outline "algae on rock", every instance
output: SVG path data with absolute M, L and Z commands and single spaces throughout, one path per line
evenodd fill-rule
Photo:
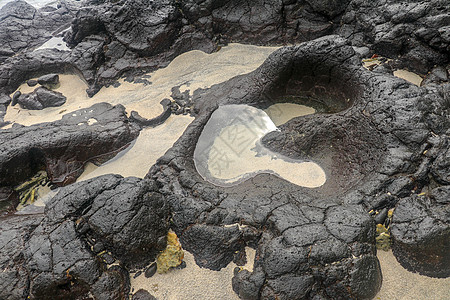
M 48 180 L 47 173 L 44 171 L 40 171 L 31 178 L 31 179 L 17 186 L 14 190 L 19 193 L 20 202 L 16 209 L 16 210 L 20 210 L 24 207 L 30 204 L 33 204 L 36 199 L 36 191 L 39 186 L 45 184 Z
M 170 230 L 167 235 L 167 245 L 166 249 L 159 254 L 157 258 L 157 272 L 160 274 L 167 272 L 171 268 L 175 268 L 181 264 L 184 257 L 184 253 L 180 243 L 177 236 L 174 232 Z
M 385 251 L 388 251 L 391 247 L 390 225 L 392 221 L 392 218 L 394 209 L 390 209 L 388 212 L 387 217 L 384 223 L 385 224 L 377 224 L 376 231 L 376 245 L 377 249 Z

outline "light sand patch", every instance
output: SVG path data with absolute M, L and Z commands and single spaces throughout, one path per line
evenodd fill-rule
M 142 130 L 134 143 L 128 148 L 109 161 L 98 167 L 90 163 L 86 164 L 84 172 L 76 181 L 83 181 L 98 176 L 111 173 L 119 174 L 125 177 L 132 176 L 143 178 L 154 163 L 160 157 L 171 147 L 182 134 L 188 125 L 192 122 L 193 118 L 189 116 L 171 116 L 166 122 L 159 126 L 154 128 L 147 128 Z
M 285 123 L 294 118 L 307 115 L 313 114 L 316 112 L 314 108 L 302 105 L 291 103 L 278 103 L 271 106 L 264 110 L 276 126 L 279 126 Z
M 371 70 L 371 68 L 377 65 L 380 65 L 384 59 L 385 58 L 381 57 L 377 56 L 379 57 L 364 59 L 362 61 L 363 67 L 369 70 Z M 386 60 L 389 61 L 390 59 Z
M 163 112 L 163 108 L 159 103 L 162 99 L 158 98 L 157 94 L 155 98 L 148 97 L 149 93 L 143 84 L 136 84 L 127 82 L 121 79 L 121 84 L 117 89 L 111 86 L 102 88 L 94 97 L 90 98 L 86 94 L 87 85 L 79 76 L 71 74 L 60 74 L 60 86 L 54 90 L 61 93 L 68 98 L 66 103 L 59 107 L 51 107 L 40 110 L 29 110 L 21 108 L 17 105 L 13 107 L 9 106 L 5 116 L 5 121 L 16 122 L 27 126 L 39 123 L 60 120 L 63 114 L 83 108 L 89 107 L 96 103 L 105 102 L 109 103 L 113 105 L 121 104 L 125 106 L 129 112 L 132 110 L 138 110 L 141 115 L 148 118 L 152 118 L 157 116 Z M 17 89 L 23 93 L 31 93 L 37 87 L 29 87 L 25 82 Z M 135 103 L 141 101 L 137 107 Z
M 9 106 L 4 121 L 16 122 L 27 126 L 38 123 L 59 120 L 64 113 L 87 107 L 100 102 L 107 102 L 113 105 L 120 104 L 124 105 L 128 113 L 133 110 L 138 111 L 141 116 L 148 119 L 156 117 L 164 111 L 160 103 L 162 99 L 170 97 L 172 86 L 183 86 L 183 90 L 188 88 L 192 92 L 198 88 L 207 88 L 213 85 L 227 80 L 237 75 L 248 73 L 260 66 L 264 61 L 278 47 L 261 47 L 237 44 L 231 44 L 217 52 L 209 54 L 196 50 L 185 53 L 174 59 L 167 67 L 148 74 L 151 85 L 146 85 L 139 83 L 130 83 L 120 78 L 121 85 L 116 88 L 112 86 L 102 88 L 94 97 L 89 98 L 85 91 L 87 87 L 86 83 L 76 75 L 60 74 L 60 88 L 54 89 L 67 97 L 66 103 L 62 106 L 54 108 L 49 108 L 39 111 L 22 109 L 17 105 L 13 107 Z M 17 89 L 23 93 L 31 93 L 36 87 L 29 87 L 25 82 Z
M 431 300 L 444 300 L 449 299 L 450 291 L 450 278 L 441 279 L 424 276 L 414 273 L 408 271 L 399 264 L 391 251 L 382 251 L 378 250 L 377 255 L 380 262 L 382 271 L 383 279 L 381 290 L 374 299 L 385 300 L 420 300 L 424 299 Z
M 395 76 L 401 78 L 418 86 L 420 86 L 421 83 L 423 79 L 419 75 L 409 71 L 405 70 L 397 70 L 393 72 L 394 77 Z
M 185 251 L 184 261 L 186 262 L 186 268 L 182 269 L 175 269 L 163 274 L 156 274 L 149 278 L 145 278 L 144 274 L 133 279 L 134 274 L 130 274 L 131 286 L 133 293 L 142 288 L 148 291 L 159 300 L 200 300 L 215 300 L 219 299 L 224 300 L 238 300 L 239 298 L 232 289 L 232 280 L 235 264 L 231 263 L 225 268 L 218 271 L 214 271 L 197 266 L 191 253 Z M 247 264 L 242 268 L 252 272 L 253 267 L 256 251 L 248 247 L 246 248 L 247 260 Z
M 297 185 L 312 188 L 318 187 L 324 184 L 327 176 L 320 166 L 313 162 L 307 161 L 294 160 L 273 152 L 261 145 L 259 141 L 265 134 L 278 129 L 266 113 L 262 110 L 246 105 L 227 105 L 218 108 L 213 114 L 203 130 L 194 153 L 194 161 L 199 174 L 206 180 L 220 186 L 231 186 L 250 178 L 260 173 L 269 173 L 274 174 Z
M 404 69 L 394 70 L 393 75 L 399 78 L 401 78 L 418 86 L 420 86 L 421 82 L 422 82 L 423 78 L 417 74 Z M 388 62 L 392 60 L 393 59 L 389 59 L 385 60 L 385 58 L 381 57 L 375 57 L 377 58 L 363 59 L 362 61 L 364 69 L 365 68 L 371 70 L 371 68 L 375 65 L 379 65 L 384 61 Z

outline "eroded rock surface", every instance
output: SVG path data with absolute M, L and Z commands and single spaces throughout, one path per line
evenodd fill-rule
M 58 92 L 52 91 L 44 87 L 38 87 L 33 93 L 27 94 L 21 94 L 17 99 L 17 103 L 23 108 L 31 110 L 41 110 L 48 107 L 55 107 L 63 105 L 66 101 L 67 98 L 62 94 Z
M 441 0 L 435 0 L 425 3 L 418 1 L 403 3 L 396 1 L 374 1 L 364 4 L 360 0 L 346 1 L 250 1 L 183 1 L 179 3 L 173 0 L 150 2 L 146 0 L 133 1 L 123 0 L 119 1 L 86 1 L 82 8 L 72 7 L 67 2 L 57 10 L 48 13 L 65 16 L 56 22 L 64 23 L 72 18 L 71 12 L 77 11 L 71 30 L 65 37 L 72 50 L 68 52 L 51 49 L 39 50 L 40 54 L 24 55 L 7 59 L 0 70 L 0 95 L 5 87 L 13 90 L 22 82 L 33 76 L 39 76 L 57 70 L 80 71 L 90 86 L 88 93 L 93 96 L 102 85 L 111 84 L 122 74 L 133 74 L 166 66 L 177 55 L 190 50 L 214 51 L 221 45 L 233 41 L 264 45 L 302 42 L 333 33 L 347 38 L 356 49 L 366 57 L 375 53 L 397 59 L 391 64 L 397 67 L 405 67 L 424 74 L 436 65 L 448 64 L 449 39 L 448 34 L 448 4 Z M 35 9 L 23 1 L 9 3 L 3 9 L 5 23 L 16 15 L 12 12 L 24 7 L 24 13 L 31 18 Z M 9 57 L 18 50 L 20 45 L 7 50 Z M 44 26 L 55 26 L 53 21 L 44 22 L 47 18 L 43 18 Z M 37 10 L 34 17 L 44 14 Z M 13 38 L 22 35 L 14 33 Z M 41 62 L 35 66 L 35 59 Z M 22 44 L 29 40 L 25 38 Z
M 158 181 L 162 193 L 167 194 L 172 210 L 174 226 L 184 247 L 195 255 L 197 265 L 218 270 L 225 266 L 247 245 L 257 249 L 254 272 L 237 271 L 233 280 L 234 291 L 243 299 L 274 298 L 286 299 L 343 298 L 367 299 L 375 295 L 381 283 L 381 276 L 374 243 L 375 231 L 373 219 L 367 215 L 367 210 L 393 206 L 399 199 L 421 190 L 429 181 L 431 163 L 448 146 L 437 141 L 436 136 L 445 137 L 448 120 L 448 105 L 434 87 L 421 89 L 401 79 L 381 73 L 371 72 L 361 67 L 358 56 L 348 42 L 335 35 L 274 52 L 259 69 L 247 75 L 242 75 L 204 91 L 197 91 L 194 97 L 196 118 L 176 144 L 158 162 L 146 176 Z M 211 114 L 221 104 L 251 104 L 263 108 L 277 102 L 291 102 L 316 106 L 322 109 L 323 113 L 293 119 L 280 127 L 280 131 L 267 134 L 263 140 L 266 146 L 292 158 L 310 158 L 318 162 L 327 174 L 327 182 L 321 188 L 309 189 L 298 187 L 271 175 L 261 174 L 233 188 L 219 188 L 204 181 L 195 170 L 192 157 L 196 142 Z M 432 266 L 446 270 L 449 265 L 445 262 Z M 425 149 L 429 149 L 426 155 L 421 154 Z M 440 246 L 438 237 L 436 247 Z
M 83 170 L 84 163 L 90 160 L 109 158 L 127 145 L 139 135 L 139 128 L 128 120 L 123 106 L 119 105 L 115 106 L 105 103 L 94 104 L 89 108 L 83 109 L 64 115 L 61 120 L 49 123 L 45 123 L 24 127 L 7 129 L 0 131 L 0 186 L 12 186 L 18 184 L 35 173 L 41 168 L 45 168 L 51 181 L 56 184 L 63 185 L 74 182 Z M 89 120 L 96 120 L 90 123 Z
M 42 28 L 33 23 L 44 14 L 19 0 L 0 11 L 0 26 L 13 25 L 27 34 L 5 36 L 0 55 L 0 119 L 11 101 L 10 94 L 28 79 L 55 72 L 79 72 L 89 85 L 88 94 L 92 95 L 124 73 L 132 80 L 134 75 L 165 66 L 176 56 L 193 48 L 209 52 L 230 41 L 267 45 L 302 42 L 334 33 L 348 40 L 335 35 L 277 51 L 255 72 L 234 78 L 205 91 L 196 91 L 193 98 L 179 94 L 176 102 L 184 112 L 193 111 L 197 117 L 177 143 L 158 162 L 146 176 L 150 181 L 106 176 L 67 189 L 48 207 L 44 216 L 12 217 L 0 220 L 1 266 L 1 297 L 20 300 L 28 296 L 44 299 L 50 295 L 81 296 L 89 292 L 96 297 L 123 297 L 128 291 L 126 271 L 151 260 L 155 252 L 142 253 L 140 241 L 134 234 L 151 230 L 151 249 L 162 249 L 167 228 L 166 209 L 170 209 L 174 229 L 186 250 L 191 251 L 200 266 L 218 270 L 233 260 L 238 261 L 245 245 L 257 250 L 254 272 L 236 270 L 232 287 L 242 299 L 364 299 L 373 297 L 381 285 L 381 275 L 375 247 L 375 223 L 366 211 L 396 207 L 392 227 L 394 253 L 405 267 L 431 276 L 448 277 L 448 196 L 450 105 L 448 77 L 449 47 L 447 1 L 340 1 L 174 1 L 120 0 L 116 1 L 89 1 L 78 11 L 70 32 L 65 35 L 72 51 L 49 49 L 13 55 L 28 47 L 31 28 Z M 328 179 L 325 185 L 317 189 L 301 188 L 272 175 L 261 174 L 232 188 L 220 188 L 206 182 L 196 172 L 192 157 L 196 142 L 210 116 L 220 104 L 247 104 L 264 108 L 276 102 L 292 102 L 314 106 L 321 114 L 290 120 L 277 132 L 266 135 L 263 141 L 267 147 L 289 157 L 313 159 L 324 168 Z M 105 149 L 118 150 L 137 136 L 138 128 L 128 122 L 121 106 L 113 107 L 102 104 L 94 114 L 66 115 L 63 120 L 41 125 L 45 140 L 36 139 L 36 127 L 15 127 L 1 132 L 4 162 L 0 167 L 0 185 L 12 185 L 24 180 L 44 164 L 54 182 L 71 183 L 85 161 L 106 153 Z M 390 75 L 392 68 L 405 67 L 423 74 L 432 70 L 422 88 Z M 396 59 L 371 71 L 361 68 L 360 58 L 378 54 Z M 123 267 L 107 270 L 99 255 L 108 263 L 120 258 Z M 72 17 L 45 22 L 53 29 Z M 146 218 L 157 210 L 159 228 Z M 86 124 L 82 116 L 97 119 L 93 125 Z
M 44 215 L 24 216 L 16 216 L 0 219 L 0 250 L 2 259 L 0 263 L 0 299 L 23 299 L 29 297 L 37 299 L 76 299 L 91 292 L 96 299 L 123 299 L 128 296 L 129 287 L 128 270 L 142 266 L 155 259 L 157 253 L 165 247 L 165 239 L 168 229 L 167 203 L 162 195 L 158 192 L 154 182 L 131 177 L 123 178 L 118 175 L 105 175 L 85 182 L 79 183 L 63 188 L 46 208 Z M 121 265 L 108 268 L 104 260 L 106 254 L 112 256 L 113 263 L 117 258 Z M 102 252 L 93 250 L 99 243 L 103 243 Z
M 33 48 L 40 45 L 51 38 L 54 34 L 62 31 L 70 26 L 70 22 L 74 18 L 77 7 L 77 2 L 71 1 L 59 1 L 58 7 L 47 6 L 41 9 L 37 9 L 24 0 L 7 2 L 0 10 L 0 28 L 5 29 L 0 31 L 0 62 L 2 62 L 7 58 L 21 51 Z
M 416 196 L 416 195 L 400 200 L 396 207 L 392 225 L 393 249 L 395 255 L 401 264 L 409 270 L 413 270 L 425 275 L 435 277 L 446 277 L 450 276 L 450 245 L 449 241 L 450 237 L 450 186 L 444 186 L 433 189 L 429 195 Z

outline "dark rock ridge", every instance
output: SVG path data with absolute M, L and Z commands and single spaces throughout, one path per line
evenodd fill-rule
M 91 292 L 95 299 L 127 299 L 129 291 L 129 275 L 127 270 L 142 266 L 155 259 L 156 253 L 165 248 L 166 238 L 168 230 L 168 215 L 167 204 L 163 196 L 158 192 L 154 182 L 131 177 L 123 178 L 118 175 L 105 175 L 63 188 L 46 208 L 44 215 L 22 216 L 11 216 L 0 220 L 0 299 L 68 299 L 81 299 Z M 109 268 L 102 255 L 108 253 L 120 264 Z M 104 251 L 99 253 L 92 251 L 98 243 L 104 244 Z
M 403 2 L 393 1 L 375 1 L 367 2 L 359 0 L 333 1 L 284 1 L 280 0 L 266 1 L 203 1 L 193 0 L 180 2 L 169 0 L 155 2 L 142 0 L 138 1 L 122 0 L 110 2 L 91 1 L 92 5 L 79 10 L 72 26 L 72 31 L 66 37 L 69 44 L 74 46 L 90 35 L 105 34 L 108 38 L 105 54 L 105 63 L 98 73 L 100 82 L 107 82 L 133 67 L 125 61 L 139 57 L 153 57 L 153 61 L 159 59 L 159 54 L 164 53 L 170 59 L 183 52 L 196 49 L 210 52 L 220 45 L 233 41 L 262 45 L 270 45 L 284 43 L 298 43 L 334 33 L 349 39 L 354 47 L 369 47 L 371 52 L 395 58 L 399 55 L 404 56 L 403 64 L 418 72 L 425 73 L 436 64 L 448 63 L 449 42 L 448 29 L 448 4 L 444 0 Z
M 139 127 L 130 122 L 125 113 L 125 108 L 121 105 L 112 106 L 106 103 L 99 103 L 88 108 L 82 109 L 63 115 L 62 119 L 49 123 L 43 123 L 24 127 L 0 130 L 0 186 L 14 186 L 27 179 L 41 168 L 45 168 L 50 180 L 54 183 L 60 185 L 71 183 L 83 172 L 83 167 L 86 162 L 92 160 L 101 161 L 111 157 L 126 146 L 139 135 Z
M 147 119 L 140 116 L 138 112 L 134 111 L 133 110 L 130 114 L 130 119 L 131 119 L 138 124 L 143 127 L 155 127 L 162 124 L 169 118 L 172 113 L 171 102 L 168 98 L 164 99 L 159 103 L 161 104 L 163 108 L 163 112 L 158 116 L 151 119 Z
M 36 9 L 25 1 L 19 0 L 9 2 L 0 9 L 0 28 L 5 29 L 0 31 L 0 63 L 10 56 L 22 51 L 32 49 L 42 44 L 56 34 L 69 27 L 72 20 L 78 7 L 77 2 L 71 1 L 59 1 L 58 8 L 47 6 L 41 9 Z
M 198 265 L 218 270 L 233 261 L 240 263 L 245 245 L 257 250 L 254 272 L 236 270 L 232 287 L 242 299 L 368 299 L 375 295 L 381 284 L 381 271 L 376 257 L 374 221 L 366 211 L 395 208 L 392 229 L 394 253 L 405 268 L 431 276 L 445 277 L 449 275 L 448 246 L 448 215 L 450 99 L 449 68 L 448 1 L 342 1 L 278 0 L 268 1 L 136 0 L 102 1 L 94 0 L 78 11 L 71 30 L 65 37 L 72 51 L 50 49 L 14 54 L 36 45 L 29 41 L 33 35 L 49 37 L 47 33 L 34 34 L 34 29 L 56 27 L 70 19 L 70 13 L 52 20 L 41 18 L 50 8 L 38 11 L 21 1 L 15 1 L 0 11 L 0 28 L 14 28 L 0 31 L 4 36 L 0 44 L 0 119 L 12 100 L 9 95 L 28 79 L 51 73 L 73 72 L 80 75 L 89 84 L 88 95 L 92 96 L 104 85 L 112 84 L 121 74 L 134 75 L 166 66 L 177 55 L 195 48 L 209 53 L 231 41 L 265 45 L 302 42 L 333 33 L 337 35 L 278 50 L 256 71 L 194 93 L 194 98 L 173 89 L 171 110 L 186 113 L 192 108 L 197 117 L 173 147 L 152 167 L 145 180 L 109 175 L 71 186 L 61 191 L 43 216 L 10 217 L 0 220 L 0 298 L 10 299 L 67 297 L 124 298 L 128 292 L 127 271 L 152 261 L 157 251 L 164 248 L 168 209 L 171 213 L 172 227 L 180 237 L 184 247 L 193 253 Z M 290 157 L 313 159 L 325 169 L 328 179 L 323 187 L 315 189 L 300 188 L 272 175 L 261 174 L 232 188 L 219 188 L 204 181 L 196 172 L 192 157 L 198 137 L 212 112 L 221 104 L 249 104 L 263 108 L 278 102 L 292 102 L 314 106 L 321 113 L 292 120 L 264 138 L 265 146 Z M 17 185 L 41 168 L 46 168 L 51 180 L 60 184 L 74 182 L 86 160 L 107 158 L 137 137 L 139 128 L 126 117 L 123 107 L 101 104 L 65 116 L 59 121 L 27 127 L 16 126 L 0 132 L 0 186 Z M 421 88 L 389 75 L 398 66 L 424 74 L 432 70 Z M 380 54 L 395 60 L 369 71 L 360 67 L 360 58 Z M 116 258 L 122 262 L 120 267 L 107 268 Z M 134 122 L 146 122 L 135 115 Z M 87 125 L 90 117 L 98 122 Z M 42 26 L 34 22 L 42 19 Z
M 39 84 L 48 88 L 52 88 L 51 87 L 56 85 L 59 84 L 59 75 L 57 74 L 47 74 L 38 78 L 37 81 Z
M 31 110 L 41 110 L 48 107 L 55 107 L 63 105 L 67 99 L 64 95 L 58 92 L 52 91 L 44 87 L 38 87 L 32 93 L 28 94 L 21 94 L 16 100 L 19 105 L 23 108 Z
M 446 168 L 445 158 L 439 159 L 448 148 L 447 144 L 437 141 L 447 138 L 449 125 L 449 106 L 443 93 L 443 86 L 418 87 L 388 74 L 369 71 L 361 67 L 360 59 L 348 42 L 335 35 L 275 51 L 255 72 L 233 78 L 226 82 L 194 93 L 194 112 L 197 116 L 179 140 L 151 169 L 147 177 L 156 180 L 162 193 L 166 195 L 172 210 L 173 226 L 186 249 L 194 254 L 197 264 L 216 270 L 225 266 L 247 245 L 257 250 L 254 272 L 236 270 L 233 280 L 233 289 L 242 299 L 368 299 L 374 296 L 380 287 L 381 273 L 376 257 L 374 222 L 366 211 L 393 207 L 400 200 L 421 193 L 423 187 L 440 178 L 431 169 L 441 170 Z M 221 188 L 204 181 L 197 173 L 192 158 L 197 140 L 210 115 L 219 105 L 234 104 L 248 104 L 263 108 L 278 102 L 290 102 L 315 106 L 323 112 L 311 116 L 296 118 L 281 126 L 279 132 L 268 133 L 262 141 L 267 147 L 290 157 L 311 159 L 319 163 L 327 174 L 327 181 L 322 187 L 314 189 L 301 188 L 272 175 L 260 174 L 232 188 Z M 435 229 L 444 233 L 435 237 L 431 231 L 413 235 L 412 247 L 402 251 L 398 258 L 408 269 L 417 270 L 424 266 L 446 272 L 450 269 L 446 255 L 438 251 L 448 229 L 448 215 L 434 216 L 431 212 L 432 217 L 443 224 Z M 424 257 L 410 257 L 412 251 L 426 248 Z M 437 261 L 426 259 L 437 253 L 443 258 Z
M 418 196 L 414 195 L 403 199 L 397 204 L 393 220 L 391 232 L 393 240 L 393 250 L 400 263 L 407 269 L 417 271 L 424 275 L 435 277 L 450 277 L 450 271 L 450 186 L 442 186 L 434 189 L 427 195 Z
M 17 194 L 12 188 L 8 187 L 0 187 L 0 216 L 4 214 L 9 214 L 7 213 L 15 212 L 16 208 L 19 203 L 19 199 Z
M 436 65 L 448 64 L 449 56 L 448 3 L 444 0 L 435 0 L 424 3 L 417 0 L 405 3 L 392 0 L 364 2 L 360 0 L 347 1 L 284 1 L 280 0 L 266 1 L 203 1 L 193 0 L 178 2 L 174 0 L 155 1 L 141 0 L 122 0 L 118 1 L 88 1 L 77 12 L 70 32 L 66 34 L 66 40 L 73 48 L 72 52 L 63 53 L 48 49 L 7 59 L 0 69 L 0 95 L 10 93 L 31 76 L 37 76 L 56 71 L 80 72 L 89 85 L 88 95 L 94 95 L 101 86 L 112 84 L 121 74 L 149 71 L 165 66 L 175 57 L 184 52 L 195 49 L 211 52 L 230 41 L 266 45 L 303 42 L 329 34 L 336 33 L 348 39 L 355 48 L 368 50 L 360 51 L 366 55 L 379 54 L 397 59 L 392 63 L 398 67 L 405 67 L 424 74 Z M 5 16 L 25 5 L 24 12 L 30 12 L 30 18 L 34 9 L 22 0 L 8 4 L 2 11 Z M 69 10 L 66 2 L 59 10 Z M 13 18 L 5 17 L 4 22 Z M 13 37 L 22 36 L 14 33 Z

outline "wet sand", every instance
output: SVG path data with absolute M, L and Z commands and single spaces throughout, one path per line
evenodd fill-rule
M 151 85 L 140 83 L 130 83 L 122 79 L 118 80 L 121 85 L 116 88 L 112 86 L 102 88 L 94 97 L 89 98 L 86 93 L 87 84 L 75 74 L 60 74 L 60 88 L 54 89 L 67 97 L 67 101 L 63 106 L 52 108 L 47 108 L 40 111 L 23 109 L 18 106 L 8 108 L 4 120 L 28 126 L 36 123 L 49 122 L 61 119 L 62 114 L 93 105 L 100 102 L 107 102 L 113 105 L 120 104 L 124 105 L 129 114 L 132 110 L 138 111 L 141 116 L 147 118 L 153 118 L 162 113 L 163 109 L 159 103 L 162 99 L 171 97 L 171 87 L 180 86 L 182 91 L 189 89 L 192 93 L 199 88 L 207 88 L 213 85 L 227 80 L 235 76 L 251 72 L 261 65 L 264 61 L 278 47 L 261 47 L 237 44 L 231 44 L 217 52 L 209 54 L 197 50 L 184 53 L 173 60 L 167 67 L 148 74 Z M 39 86 L 30 87 L 24 82 L 17 90 L 23 93 L 29 93 Z
M 232 262 L 225 268 L 220 271 L 214 271 L 196 266 L 193 255 L 185 251 L 184 261 L 186 262 L 186 268 L 170 270 L 168 273 L 162 274 L 157 273 L 148 279 L 143 274 L 134 279 L 132 273 L 130 277 L 131 285 L 135 292 L 142 288 L 148 291 L 159 300 L 219 300 L 236 300 L 241 299 L 233 292 L 231 281 L 236 265 Z M 253 263 L 255 256 L 255 250 L 246 247 L 247 260 L 247 264 L 241 268 L 251 271 L 253 270 Z
M 383 283 L 380 291 L 374 299 L 385 300 L 443 300 L 450 299 L 450 278 L 441 279 L 428 277 L 407 271 L 399 264 L 391 251 L 386 251 L 378 250 L 377 256 L 380 262 L 383 276 Z
M 423 78 L 417 74 L 414 73 L 406 70 L 395 70 L 393 73 L 394 76 L 401 78 L 414 84 L 418 86 L 420 86 L 421 82 L 422 82 Z
M 422 82 L 423 78 L 417 74 L 409 71 L 405 69 L 398 69 L 394 71 L 393 70 L 393 75 L 399 78 L 401 78 L 405 80 L 418 86 L 420 86 L 421 82 Z M 384 57 L 376 57 L 378 58 L 370 59 L 362 59 L 363 67 L 370 70 L 370 67 L 374 65 L 379 65 L 382 63 L 381 60 Z M 392 59 L 387 59 L 388 62 Z
M 90 163 L 85 167 L 85 171 L 76 181 L 83 181 L 98 176 L 111 173 L 119 174 L 125 177 L 132 176 L 143 178 L 151 167 L 156 161 L 160 157 L 174 144 L 194 118 L 189 116 L 171 116 L 166 122 L 159 126 L 154 128 L 149 128 L 143 129 L 134 144 L 130 145 L 129 149 L 125 149 L 123 154 L 119 154 L 114 158 L 106 163 L 98 167 Z
M 264 110 L 276 126 L 279 126 L 285 123 L 294 118 L 311 114 L 313 114 L 316 112 L 314 108 L 302 105 L 291 103 L 278 103 L 271 106 Z

